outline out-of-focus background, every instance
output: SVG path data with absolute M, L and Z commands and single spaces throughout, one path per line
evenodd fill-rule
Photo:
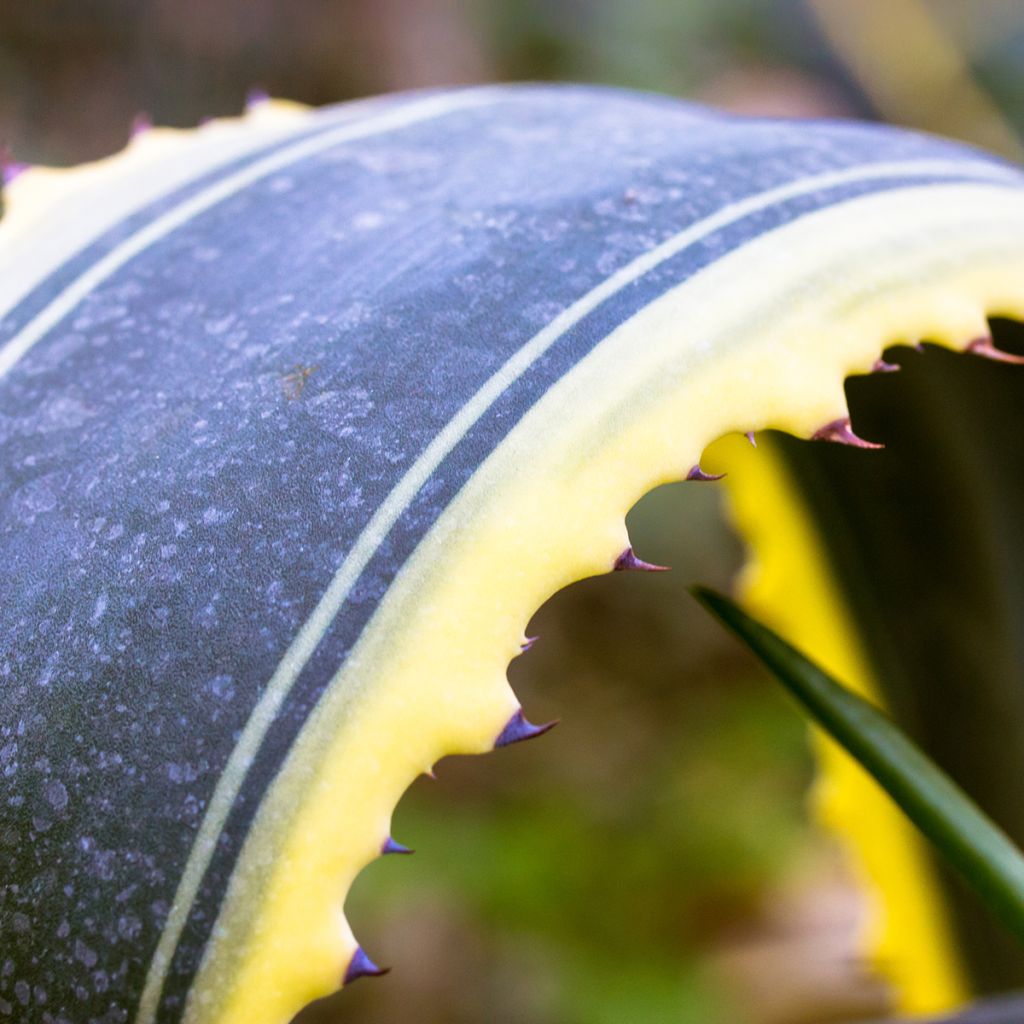
M 840 850 L 809 823 L 805 793 L 813 770 L 804 725 L 773 686 L 693 604 L 685 589 L 695 579 L 725 588 L 743 558 L 711 487 L 680 485 L 648 495 L 631 516 L 631 532 L 641 556 L 674 566 L 673 574 L 611 577 L 584 582 L 553 598 L 532 623 L 539 643 L 509 671 L 531 719 L 563 718 L 550 737 L 484 758 L 450 759 L 412 788 L 395 815 L 395 836 L 419 850 L 415 858 L 388 858 L 362 873 L 348 902 L 349 916 L 369 953 L 396 969 L 386 980 L 354 987 L 318 1010 L 319 1018 L 369 1022 L 567 1024 L 796 1024 L 857 1019 L 885 1012 L 887 991 L 859 959 L 854 934 L 865 909 Z M 661 91 L 747 113 L 878 118 L 965 138 L 1015 158 L 1022 155 L 1016 133 L 1024 126 L 1024 5 L 1018 0 L 627 0 L 0 0 L 0 141 L 17 161 L 65 164 L 101 157 L 123 146 L 136 116 L 179 127 L 241 110 L 252 89 L 317 105 L 395 89 L 509 79 L 574 79 Z

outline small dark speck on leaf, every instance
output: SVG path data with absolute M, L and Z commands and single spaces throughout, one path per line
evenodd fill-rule
M 309 377 L 318 369 L 318 365 L 307 366 L 302 364 L 297 364 L 294 368 L 281 378 L 285 395 L 288 400 L 297 400 L 302 394 Z

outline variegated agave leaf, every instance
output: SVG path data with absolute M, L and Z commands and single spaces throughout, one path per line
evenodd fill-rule
M 1024 549 L 1019 542 L 1024 458 L 1017 443 L 1024 400 L 1024 376 L 981 360 L 965 361 L 948 352 L 901 350 L 902 373 L 891 377 L 859 378 L 848 386 L 854 418 L 868 436 L 886 439 L 885 450 L 866 460 L 829 446 L 809 446 L 780 435 L 774 442 L 794 486 L 799 491 L 833 575 L 833 581 L 853 617 L 881 696 L 897 718 L 1021 845 L 1024 841 L 1024 822 L 1018 782 L 1024 769 L 1024 688 L 1021 684 L 1024 631 Z M 959 937 L 961 964 L 974 990 L 997 990 L 1024 985 L 1024 963 L 1018 943 L 992 921 L 965 887 L 944 876 L 945 901 Z M 1021 352 L 1020 326 L 1003 321 L 992 324 L 1000 344 Z
M 665 481 L 730 473 L 737 521 L 756 549 L 748 600 L 831 669 L 869 685 L 866 660 L 812 524 L 776 454 L 750 448 L 740 435 L 766 428 L 854 444 L 843 380 L 874 368 L 887 345 L 923 341 L 989 356 L 987 316 L 1024 316 L 1024 179 L 1016 169 L 955 144 L 875 127 L 730 119 L 666 99 L 582 87 L 499 87 L 392 97 L 310 113 L 272 106 L 186 134 L 146 131 L 117 159 L 70 173 L 37 170 L 12 175 L 0 235 L 0 415 L 4 824 L 3 953 L 39 1019 L 284 1024 L 307 1002 L 376 969 L 348 929 L 340 905 L 355 874 L 381 852 L 402 852 L 390 835 L 390 813 L 407 785 L 445 754 L 482 751 L 543 731 L 525 720 L 505 677 L 532 612 L 554 591 L 586 575 L 652 567 L 633 556 L 623 517 L 640 495 Z M 857 812 L 891 838 L 861 844 L 892 907 L 878 938 L 911 1008 L 941 1006 L 963 991 L 946 924 L 925 896 L 929 868 L 877 802 Z

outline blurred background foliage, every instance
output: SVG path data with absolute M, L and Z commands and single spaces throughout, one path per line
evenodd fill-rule
M 303 1015 L 304 1020 L 638 1024 L 665 1022 L 780 1024 L 853 1019 L 883 1012 L 889 995 L 858 958 L 854 935 L 864 908 L 840 851 L 808 823 L 805 795 L 812 769 L 804 725 L 759 669 L 690 601 L 684 589 L 696 579 L 725 589 L 743 559 L 711 485 L 673 485 L 646 497 L 631 514 L 630 530 L 642 557 L 674 566 L 673 573 L 588 580 L 552 598 L 530 625 L 540 642 L 509 671 L 530 718 L 563 717 L 559 730 L 542 740 L 478 759 L 449 759 L 413 786 L 395 814 L 395 835 L 419 851 L 414 859 L 391 857 L 362 873 L 349 899 L 349 917 L 370 955 L 396 969 L 387 979 L 354 987 Z M 965 138 L 1016 158 L 1024 119 L 1024 5 L 1017 0 L 353 0 L 0 0 L 0 141 L 18 161 L 69 164 L 105 155 L 125 145 L 133 119 L 143 112 L 159 124 L 189 126 L 206 117 L 239 113 L 250 89 L 317 105 L 395 89 L 507 79 L 575 79 L 662 91 L 750 114 L 879 118 Z
M 576 79 L 674 93 L 756 113 L 879 116 L 1014 147 L 1011 127 L 1024 121 L 1024 13 L 1018 0 L 552 0 L 4 0 L 0 7 L 0 133 L 19 159 L 57 163 L 76 162 L 110 153 L 125 142 L 133 116 L 144 111 L 160 124 L 187 126 L 207 117 L 239 112 L 251 87 L 316 105 L 396 89 L 507 79 Z

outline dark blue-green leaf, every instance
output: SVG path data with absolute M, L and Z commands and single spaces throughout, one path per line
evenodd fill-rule
M 750 647 L 802 707 L 877 780 L 906 814 L 1020 939 L 1024 940 L 1024 857 L 1011 841 L 936 764 L 908 739 L 895 723 L 872 704 L 842 686 L 775 633 L 746 614 L 730 599 L 705 588 L 694 588 L 697 599 Z

